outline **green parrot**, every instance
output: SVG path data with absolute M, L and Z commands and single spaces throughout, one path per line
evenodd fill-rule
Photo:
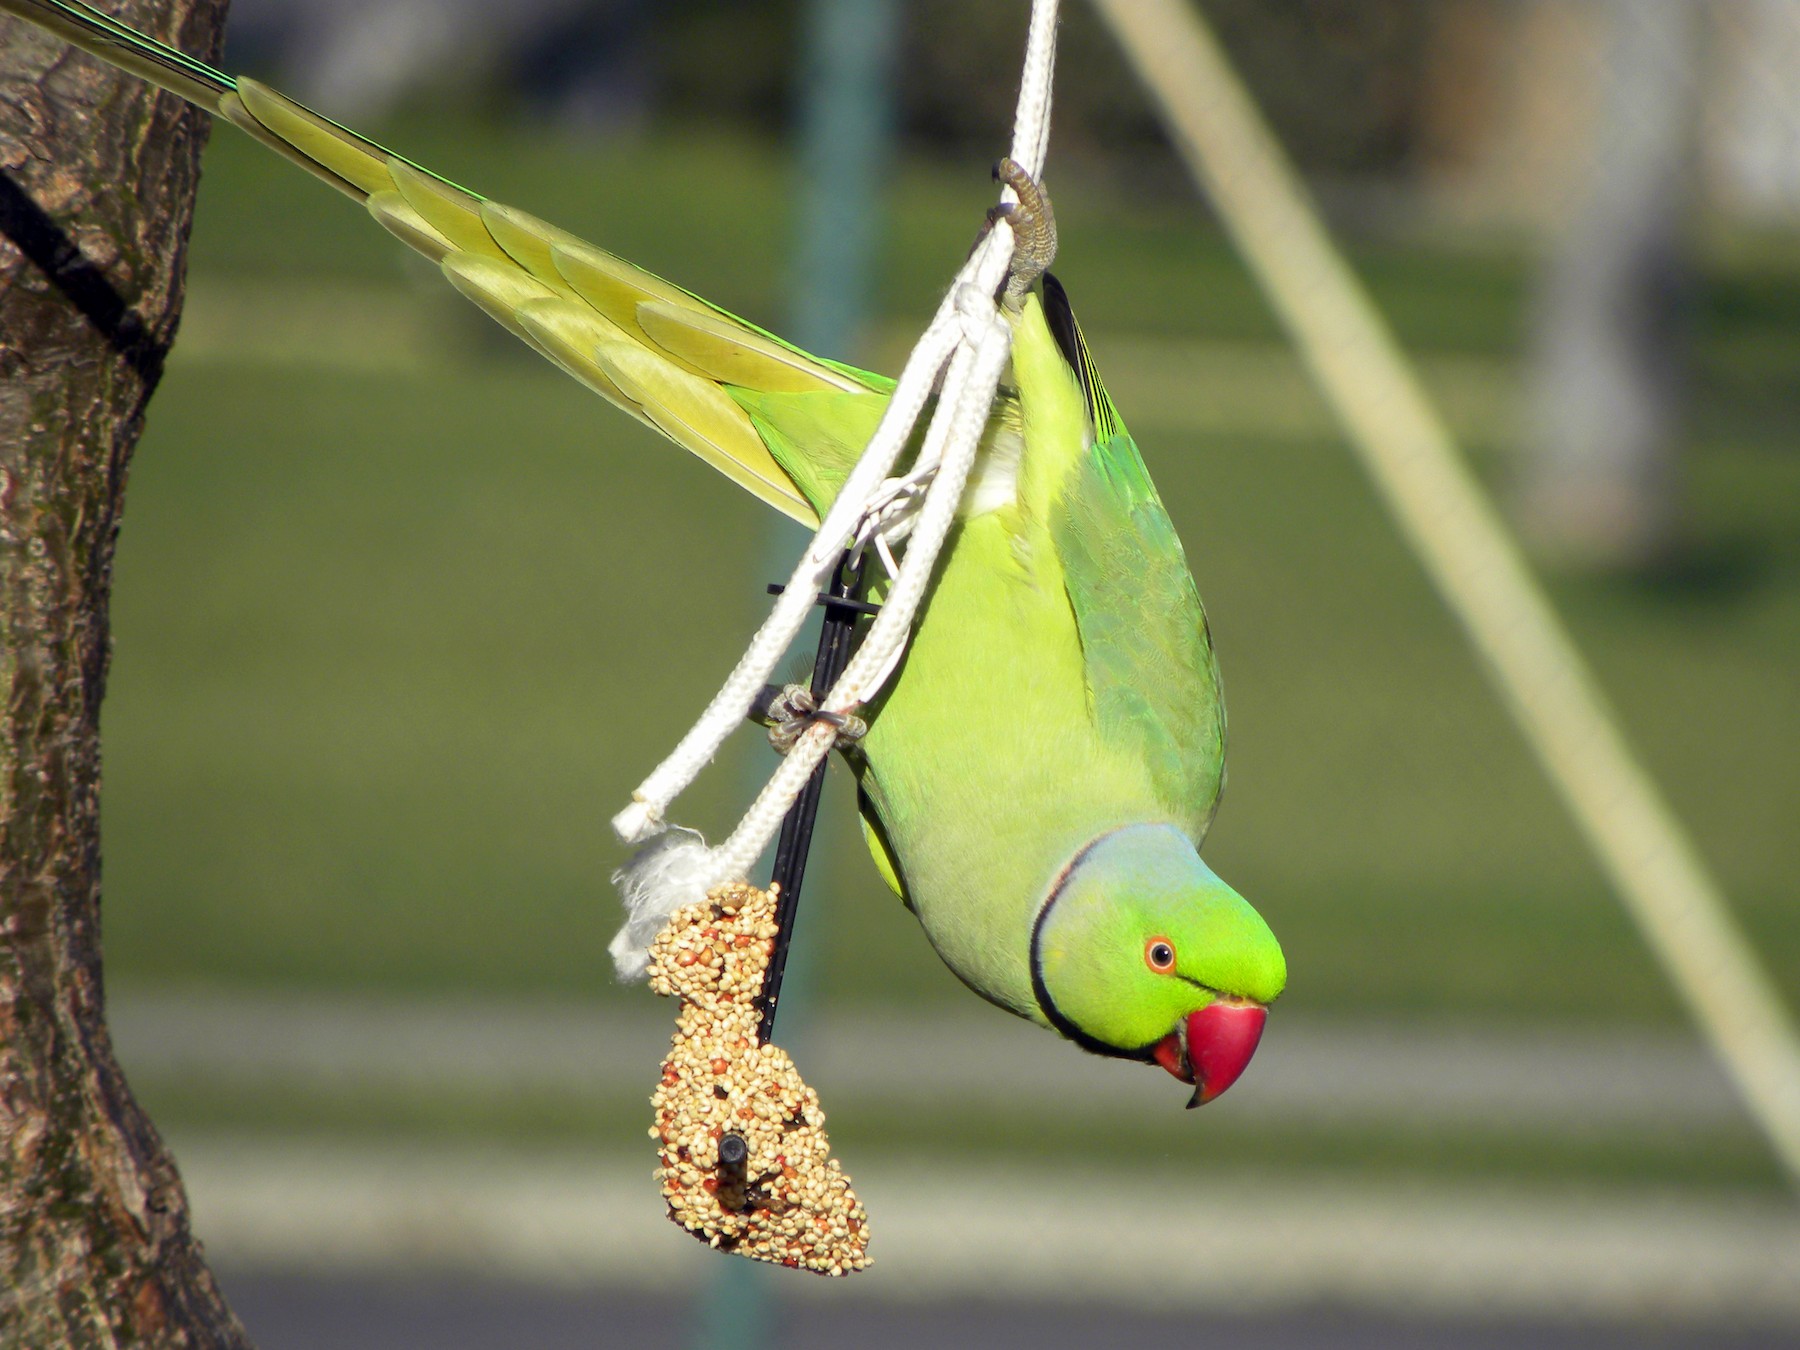
M 1210 632 L 1183 550 L 1134 444 L 1099 379 L 1064 292 L 1039 259 L 1017 263 L 1003 305 L 1014 330 L 1013 360 L 923 614 L 897 677 L 865 712 L 867 731 L 851 752 L 867 839 L 879 871 L 917 917 L 942 960 L 979 995 L 1098 1054 L 1156 1063 L 1195 1088 L 1190 1106 L 1216 1098 L 1247 1066 L 1286 974 L 1282 951 L 1259 913 L 1211 871 L 1197 852 L 1222 791 L 1225 719 Z M 381 225 L 439 265 L 454 287 L 563 370 L 797 521 L 816 526 L 880 419 L 894 381 L 807 353 L 551 225 L 468 192 L 249 79 L 233 79 L 72 0 L 0 0 L 9 11 L 221 117 L 365 206 Z

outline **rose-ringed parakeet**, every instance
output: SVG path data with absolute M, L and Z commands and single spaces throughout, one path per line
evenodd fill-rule
M 898 677 L 866 712 L 867 731 L 853 753 L 868 841 L 880 872 L 913 910 L 942 959 L 978 994 L 1097 1053 L 1157 1063 L 1195 1087 L 1194 1105 L 1221 1093 L 1246 1066 L 1286 974 L 1281 950 L 1256 910 L 1212 873 L 1197 853 L 1222 789 L 1225 722 L 1210 634 L 1181 546 L 1139 456 L 1094 368 L 1064 292 L 1037 257 L 1016 264 L 1004 305 L 1014 329 L 1013 362 L 925 609 Z M 76 0 L 0 0 L 0 7 L 211 111 L 359 202 L 392 234 L 438 263 L 453 286 L 559 367 L 788 515 L 811 525 L 825 511 L 883 412 L 891 380 L 809 354 L 553 226 L 468 192 L 248 79 L 237 80 L 130 30 Z M 1018 182 L 1032 210 L 1048 213 L 1033 184 Z

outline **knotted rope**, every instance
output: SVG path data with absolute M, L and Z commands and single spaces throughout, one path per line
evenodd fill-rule
M 610 948 L 622 978 L 640 978 L 646 967 L 645 951 L 670 914 L 727 882 L 743 880 L 838 734 L 831 715 L 847 714 L 876 696 L 899 663 L 946 537 L 954 522 L 1011 349 L 1012 330 L 996 299 L 1012 262 L 1016 239 L 1005 217 L 1000 215 L 959 272 L 914 348 L 877 428 L 748 649 L 694 725 L 611 821 L 622 840 L 641 847 L 617 876 L 629 918 Z M 728 838 L 710 848 L 697 832 L 667 823 L 666 811 L 741 723 L 791 646 L 845 548 L 874 548 L 893 571 L 894 545 L 907 542 L 879 613 L 854 657 L 819 706 L 822 714 L 799 738 Z M 1034 0 L 1010 156 L 1033 178 L 1040 178 L 1048 150 L 1058 0 Z M 914 466 L 901 478 L 893 472 L 935 390 L 939 398 Z M 1018 202 L 1010 186 L 1001 201 Z

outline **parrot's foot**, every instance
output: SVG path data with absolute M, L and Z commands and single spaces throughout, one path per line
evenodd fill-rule
M 1015 251 L 1002 295 L 1008 305 L 1016 309 L 1029 289 L 1054 261 L 1057 249 L 1057 232 L 1053 210 L 1047 189 L 1014 160 L 1005 157 L 995 166 L 994 177 L 1017 193 L 1019 202 L 998 204 L 988 212 L 988 226 L 1004 218 L 1014 231 Z
M 840 714 L 821 710 L 812 691 L 804 685 L 788 684 L 784 686 L 766 686 L 751 709 L 752 719 L 767 727 L 770 743 L 780 754 L 787 755 L 802 735 L 814 724 L 822 722 L 838 728 L 834 748 L 847 750 L 867 733 L 867 722 L 852 714 Z

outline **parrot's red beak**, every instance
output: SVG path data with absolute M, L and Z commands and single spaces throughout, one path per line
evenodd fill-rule
M 1153 1058 L 1179 1080 L 1197 1086 L 1189 1109 L 1212 1101 L 1233 1084 L 1248 1065 L 1258 1045 L 1267 1017 L 1267 1009 L 1260 1004 L 1220 999 L 1184 1017 L 1176 1030 L 1153 1047 Z

